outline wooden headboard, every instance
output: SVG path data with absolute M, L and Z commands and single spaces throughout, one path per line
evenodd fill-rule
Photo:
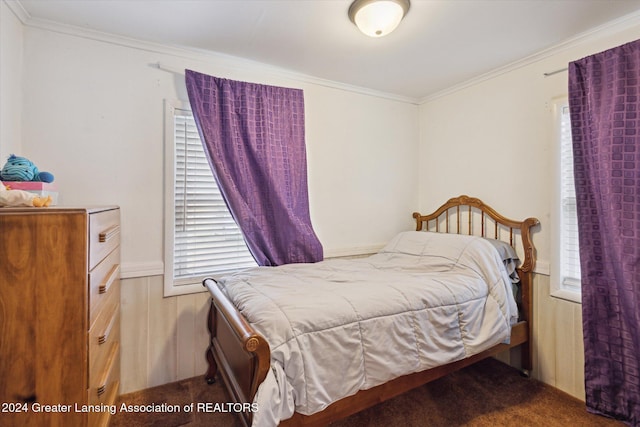
M 521 221 L 512 220 L 498 213 L 479 199 L 463 195 L 450 199 L 431 214 L 425 215 L 416 212 L 412 215 L 416 220 L 416 230 L 473 235 L 500 240 L 508 243 L 516 250 L 521 262 L 517 269 L 520 282 L 520 294 L 521 298 L 519 306 L 521 323 L 526 321 L 526 337 L 523 345 L 522 360 L 523 372 L 528 373 L 532 368 L 532 360 L 533 356 L 531 342 L 533 322 L 533 270 L 535 266 L 536 252 L 531 237 L 531 228 L 539 224 L 538 218 L 528 218 Z
M 422 230 L 449 233 L 475 235 L 499 240 L 507 242 L 515 249 L 521 259 L 519 270 L 525 273 L 531 272 L 535 266 L 535 247 L 531 238 L 531 228 L 540 222 L 535 218 L 528 218 L 522 221 L 512 220 L 498 213 L 492 208 L 477 198 L 462 195 L 450 199 L 431 214 L 425 215 L 416 212 L 412 214 L 416 221 L 416 231 Z

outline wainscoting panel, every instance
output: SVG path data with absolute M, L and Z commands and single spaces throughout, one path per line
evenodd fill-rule
M 584 350 L 582 330 L 582 313 L 580 304 L 550 296 L 549 276 L 537 274 L 534 277 L 534 364 L 533 377 L 557 388 L 581 400 L 585 400 L 584 377 Z
M 208 344 L 208 334 L 206 323 L 209 301 L 207 292 L 164 298 L 162 276 L 123 279 L 121 288 L 122 318 L 121 334 L 122 338 L 121 355 L 121 384 L 120 393 L 127 393 L 204 374 L 207 367 L 205 354 Z
M 149 321 L 148 304 L 148 290 L 150 278 L 133 279 L 121 280 L 121 371 L 120 392 L 125 393 L 142 389 L 146 387 L 147 383 L 148 348 L 148 325 Z

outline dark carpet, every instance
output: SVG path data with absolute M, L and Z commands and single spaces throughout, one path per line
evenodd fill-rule
M 588 413 L 583 402 L 539 381 L 522 377 L 518 371 L 494 359 L 488 359 L 423 386 L 343 420 L 333 423 L 332 427 L 372 427 L 419 426 L 440 427 L 463 426 L 543 426 L 547 427 L 584 426 L 624 426 L 620 422 Z M 175 412 L 137 413 L 118 411 L 112 418 L 111 427 L 157 426 L 162 427 L 187 426 L 242 426 L 237 414 L 226 412 L 184 411 L 184 406 L 193 403 L 204 409 L 208 403 L 210 409 L 221 409 L 210 405 L 231 402 L 221 381 L 208 386 L 202 377 L 197 377 L 120 396 L 118 407 L 123 403 L 130 405 L 162 404 L 179 405 L 180 410 Z

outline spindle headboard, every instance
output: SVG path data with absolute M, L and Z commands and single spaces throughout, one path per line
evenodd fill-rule
M 463 195 L 450 199 L 431 214 L 425 215 L 416 212 L 412 215 L 416 220 L 416 231 L 431 231 L 449 233 L 474 235 L 508 242 L 516 251 L 521 258 L 521 264 L 518 270 L 524 273 L 531 272 L 535 266 L 535 248 L 532 242 L 530 228 L 540 223 L 536 218 L 528 218 L 522 221 L 518 221 L 507 218 L 498 213 L 492 208 L 477 198 Z
M 412 215 L 416 220 L 416 231 L 431 231 L 449 233 L 474 235 L 486 238 L 490 238 L 509 243 L 515 250 L 521 261 L 520 266 L 516 268 L 520 281 L 520 296 L 519 300 L 520 320 L 526 323 L 527 338 L 522 347 L 522 364 L 524 372 L 528 372 L 532 367 L 533 358 L 531 341 L 533 322 L 533 270 L 535 266 L 535 247 L 531 238 L 531 228 L 539 224 L 537 218 L 528 218 L 522 221 L 512 220 L 500 214 L 492 208 L 477 198 L 463 195 L 450 199 L 431 214 L 425 215 L 416 212 Z

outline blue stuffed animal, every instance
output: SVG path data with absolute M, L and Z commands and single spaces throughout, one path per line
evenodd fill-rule
M 54 181 L 54 176 L 48 172 L 40 172 L 36 166 L 31 161 L 24 157 L 16 156 L 12 154 L 9 157 L 6 163 L 0 172 L 0 180 L 5 181 L 34 181 L 50 183 Z

